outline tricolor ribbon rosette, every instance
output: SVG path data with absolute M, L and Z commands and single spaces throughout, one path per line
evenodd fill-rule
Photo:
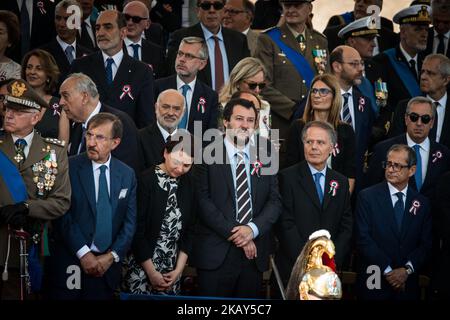
M 332 153 L 335 158 L 340 152 L 339 146 L 338 143 L 336 143 L 333 148 Z
M 205 107 L 206 101 L 204 97 L 200 97 L 199 100 L 197 107 L 197 111 L 202 113 L 203 115 L 205 112 Z
M 262 166 L 262 165 L 261 161 L 258 160 L 256 161 L 252 164 L 251 175 L 257 174 L 258 178 L 260 175 L 260 170 Z
M 366 102 L 364 97 L 360 97 L 359 99 L 359 103 L 358 108 L 360 112 L 364 112 L 364 109 Z
M 53 115 L 53 116 L 57 115 L 59 116 L 61 115 L 60 108 L 59 104 L 58 103 L 54 103 L 53 105 L 52 103 Z
M 330 187 L 329 194 L 334 197 L 335 196 L 337 191 L 339 187 L 339 183 L 335 180 L 331 180 L 330 183 Z
M 120 100 L 122 100 L 125 95 L 127 95 L 133 100 L 134 100 L 134 96 L 133 98 L 131 91 L 131 86 L 129 85 L 124 85 L 122 89 L 122 94 L 120 96 Z
M 432 163 L 435 163 L 437 160 L 442 158 L 442 152 L 438 150 L 437 152 L 436 150 L 436 152 L 432 154 L 433 158 Z
M 417 213 L 418 208 L 419 209 L 421 205 L 419 201 L 418 200 L 414 200 L 412 203 L 412 205 L 410 209 L 409 208 L 409 212 L 413 214 L 414 215 L 418 214 Z
M 45 10 L 43 1 L 39 1 L 38 0 L 37 5 L 39 9 L 41 14 L 46 14 L 46 10 Z

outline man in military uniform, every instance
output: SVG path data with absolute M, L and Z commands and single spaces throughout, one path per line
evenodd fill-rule
M 4 123 L 5 135 L 0 138 L 0 267 L 3 273 L 0 283 L 0 300 L 11 299 L 27 298 L 25 291 L 32 287 L 33 291 L 38 293 L 42 274 L 31 278 L 31 285 L 27 277 L 20 277 L 19 249 L 18 230 L 23 231 L 30 235 L 27 241 L 29 253 L 28 264 L 29 268 L 40 271 L 39 258 L 37 254 L 32 257 L 31 253 L 37 253 L 43 248 L 45 253 L 47 246 L 47 230 L 45 222 L 56 218 L 62 215 L 68 210 L 70 203 L 71 190 L 69 181 L 67 151 L 64 143 L 55 139 L 43 138 L 33 130 L 39 119 L 39 113 L 42 107 L 49 107 L 24 80 L 14 80 L 8 84 L 3 103 L 5 107 Z M 26 270 L 21 267 L 21 274 L 27 274 Z
M 305 99 L 312 79 L 318 72 L 326 71 L 328 53 L 326 37 L 315 30 L 307 28 L 306 23 L 312 11 L 312 0 L 281 0 L 285 22 L 279 27 L 272 28 L 260 34 L 258 38 L 254 56 L 260 59 L 267 68 L 267 78 L 270 85 L 262 92 L 262 96 L 270 103 L 272 116 L 272 128 L 280 130 L 280 135 L 282 139 L 286 138 L 291 118 L 297 106 Z M 282 144 L 281 152 L 285 151 Z

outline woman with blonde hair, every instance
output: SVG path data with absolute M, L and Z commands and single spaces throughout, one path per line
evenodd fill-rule
M 51 95 L 58 90 L 57 86 L 58 84 L 60 72 L 55 60 L 51 54 L 41 49 L 36 49 L 27 53 L 22 60 L 22 68 L 21 73 L 22 79 L 26 80 L 30 85 L 49 105 L 48 109 L 42 107 L 41 114 L 41 118 L 35 129 L 44 137 L 57 138 L 68 142 L 69 138 L 69 132 L 70 128 L 69 121 L 65 113 L 59 105 L 59 98 Z
M 340 120 L 340 112 L 342 104 L 339 83 L 335 76 L 329 74 L 317 75 L 313 80 L 302 118 L 293 122 L 289 131 L 287 142 L 287 165 L 293 165 L 304 160 L 303 145 L 301 138 L 301 133 L 306 123 L 316 120 L 327 122 L 333 126 L 337 133 L 338 141 L 333 151 L 328 160 L 328 166 L 341 173 L 349 179 L 350 193 L 354 189 L 356 169 L 355 160 L 355 135 L 352 127 L 348 124 Z
M 243 59 L 235 65 L 229 76 L 229 80 L 226 82 L 219 95 L 219 101 L 223 107 L 231 98 L 233 94 L 239 91 L 249 91 L 253 93 L 258 97 L 266 85 L 265 77 L 267 73 L 266 69 L 260 60 L 252 57 L 248 57 Z M 259 123 L 258 128 L 260 136 L 268 137 L 270 129 L 270 106 L 268 102 L 260 98 L 261 102 L 261 108 L 258 109 L 259 115 Z M 223 123 L 220 115 L 220 118 L 218 122 L 219 126 Z

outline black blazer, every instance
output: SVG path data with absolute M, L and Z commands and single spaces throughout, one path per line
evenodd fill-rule
M 293 266 L 304 245 L 311 233 L 320 229 L 325 229 L 329 231 L 336 247 L 335 265 L 340 269 L 346 256 L 349 251 L 352 234 L 352 215 L 348 179 L 339 173 L 328 168 L 326 173 L 323 205 L 320 204 L 315 185 L 311 172 L 306 161 L 301 162 L 282 171 L 279 173 L 280 190 L 283 206 L 283 212 L 275 227 L 275 233 L 279 241 L 279 247 L 274 258 L 284 283 L 288 281 Z M 338 185 L 335 196 L 330 193 L 330 184 L 332 180 L 337 181 Z
M 89 34 L 84 35 L 80 35 L 79 31 L 78 33 L 77 31 L 77 42 L 79 42 L 83 47 L 87 48 L 92 52 L 99 50 L 99 49 L 96 42 L 96 32 L 95 30 L 96 20 L 90 19 L 90 23 L 92 28 L 93 36 L 93 42 Z M 80 22 L 83 23 L 83 21 Z
M 246 36 L 239 32 L 223 27 L 221 28 L 225 46 L 228 62 L 230 72 L 239 61 L 244 58 L 250 56 Z M 168 68 L 168 74 L 172 74 L 175 73 L 175 65 L 176 53 L 183 38 L 189 36 L 196 36 L 205 39 L 200 23 L 198 23 L 190 27 L 178 30 L 172 33 L 169 39 L 168 46 L 167 62 Z M 212 78 L 210 65 L 208 60 L 206 67 L 198 73 L 198 78 L 203 82 L 210 87 L 212 87 Z
M 146 39 L 164 48 L 166 47 L 166 41 L 164 37 L 164 31 L 161 25 L 161 24 L 152 21 L 149 28 L 144 31 Z
M 127 113 L 134 121 L 137 127 L 141 128 L 152 122 L 156 118 L 149 105 L 153 100 L 153 93 L 154 79 L 151 70 L 147 65 L 124 54 L 112 84 L 108 85 L 106 81 L 106 72 L 102 52 L 99 51 L 74 61 L 71 67 L 70 73 L 78 72 L 82 72 L 89 76 L 96 84 L 102 102 Z M 128 85 L 130 89 L 130 95 L 124 93 L 124 87 Z
M 150 125 L 146 127 L 139 130 L 139 153 L 142 164 L 143 169 L 146 169 L 163 162 L 163 153 L 165 142 L 160 130 L 155 122 Z
M 348 123 L 341 122 L 336 129 L 337 135 L 337 141 L 339 152 L 335 151 L 331 161 L 333 169 L 340 173 L 348 178 L 356 178 L 356 168 L 355 161 L 349 161 L 349 159 L 355 159 L 355 142 L 356 144 L 355 135 L 353 129 Z M 304 155 L 304 146 L 302 141 L 301 134 L 305 124 L 303 120 L 299 119 L 292 123 L 286 143 L 287 147 L 287 166 L 293 165 L 305 160 Z
M 450 152 L 448 148 L 441 144 L 430 140 L 430 149 L 428 161 L 427 172 L 425 179 L 424 179 L 420 193 L 432 200 L 433 200 L 436 186 L 441 176 L 450 169 Z M 375 146 L 374 151 L 370 159 L 368 172 L 367 173 L 368 177 L 367 181 L 369 186 L 376 184 L 384 180 L 384 170 L 382 167 L 382 162 L 386 160 L 387 152 L 392 145 L 397 144 L 407 144 L 406 134 L 402 134 L 379 143 Z M 409 180 L 409 186 L 416 190 L 415 176 L 413 175 Z M 442 154 L 442 158 L 437 158 L 436 154 L 439 150 Z
M 132 246 L 132 251 L 138 263 L 140 263 L 152 258 L 157 240 L 160 234 L 161 228 L 166 211 L 165 212 L 168 196 L 168 192 L 159 187 L 154 166 L 143 172 L 138 180 L 137 195 L 137 227 Z M 192 239 L 194 216 L 195 212 L 194 189 L 192 180 L 189 173 L 179 177 L 179 182 L 176 195 L 179 208 L 181 212 L 182 228 L 179 241 L 179 250 L 184 252 L 189 255 L 192 247 Z
M 205 152 L 210 152 L 212 147 L 218 152 L 223 152 L 223 157 L 219 163 L 197 165 L 195 174 L 196 182 L 195 186 L 199 207 L 191 261 L 198 268 L 210 270 L 216 269 L 223 264 L 229 249 L 233 243 L 227 240 L 231 235 L 231 230 L 239 224 L 236 220 L 235 189 L 231 170 L 225 147 L 222 141 L 217 141 L 205 148 Z M 257 250 L 256 266 L 261 273 L 269 268 L 269 256 L 271 248 L 271 234 L 272 226 L 281 213 L 281 205 L 276 175 L 259 175 L 253 174 L 251 178 L 251 192 L 253 215 L 252 221 L 259 230 L 259 235 L 254 240 Z M 250 159 L 252 164 L 257 159 Z M 262 163 L 264 167 L 269 164 Z
M 121 120 L 123 127 L 123 135 L 120 144 L 112 151 L 112 155 L 134 169 L 135 173 L 140 172 L 140 160 L 138 150 L 138 131 L 132 119 L 125 113 L 119 110 L 106 105 L 102 103 L 101 105 L 100 112 L 106 112 L 114 114 Z M 69 156 L 76 155 L 78 151 L 81 142 L 84 137 L 82 137 L 82 123 L 73 123 L 70 131 L 69 150 L 68 148 Z
M 160 78 L 165 75 L 165 56 L 164 51 L 162 47 L 146 39 L 142 39 L 142 43 L 141 54 L 142 58 L 140 61 L 144 63 L 149 65 L 153 71 L 153 75 L 155 79 Z M 129 55 L 128 51 L 124 42 L 123 47 L 124 54 Z
M 426 50 L 424 51 L 423 55 L 426 56 L 432 53 L 433 51 L 433 46 L 435 37 L 434 34 L 434 27 L 430 27 L 428 31 L 427 46 Z M 450 42 L 448 46 L 447 45 L 447 50 L 445 53 L 446 56 L 450 58 Z
M 71 66 L 68 61 L 64 51 L 63 50 L 56 39 L 55 37 L 51 42 L 47 43 L 39 48 L 51 53 L 50 54 L 54 57 L 60 71 L 59 84 L 58 88 L 66 78 L 68 76 L 69 72 Z M 76 58 L 80 58 L 85 56 L 91 53 L 91 50 L 79 44 L 78 40 L 76 43 L 76 51 L 75 49 Z
M 218 100 L 218 94 L 208 86 L 197 78 L 191 102 L 188 125 L 188 131 L 194 134 L 194 121 L 202 121 L 202 133 L 211 128 L 217 128 L 218 108 L 219 105 Z M 154 97 L 157 98 L 162 91 L 169 89 L 173 89 L 177 90 L 176 75 L 171 75 L 171 76 L 155 81 L 155 88 Z M 200 98 L 204 98 L 205 102 L 204 113 L 199 103 Z

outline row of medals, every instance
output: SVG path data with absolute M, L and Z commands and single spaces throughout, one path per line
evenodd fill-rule
M 32 169 L 34 176 L 33 180 L 37 187 L 37 196 L 44 196 L 45 192 L 49 192 L 54 185 L 56 179 L 56 175 L 58 172 L 58 168 L 57 170 L 58 165 L 56 159 L 56 154 L 51 153 L 51 160 L 42 160 L 38 162 L 33 165 Z

